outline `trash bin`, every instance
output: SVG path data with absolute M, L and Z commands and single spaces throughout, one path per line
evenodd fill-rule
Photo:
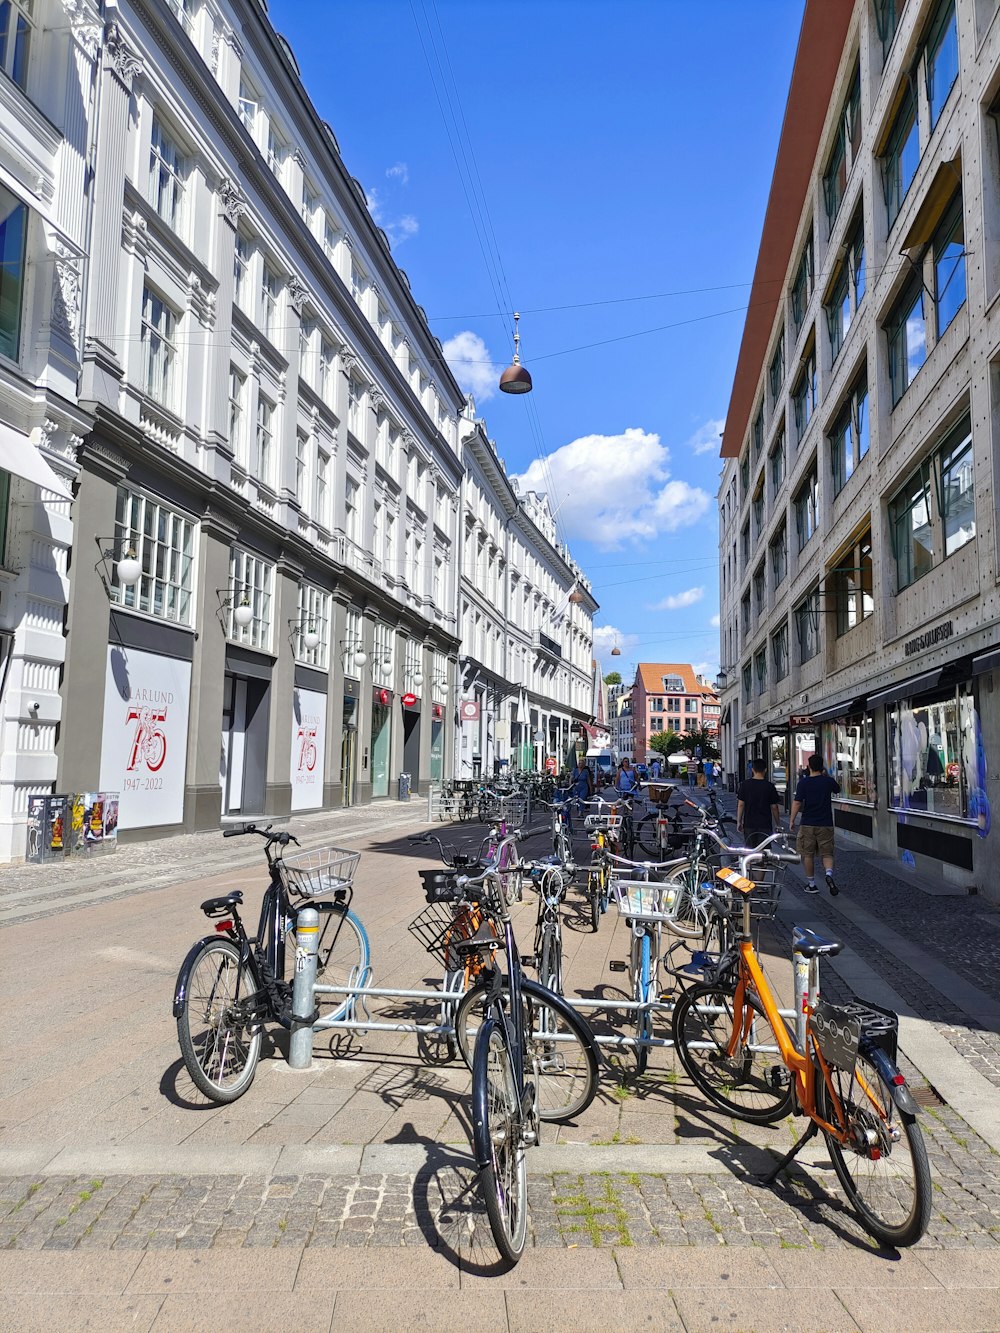
M 411 774 L 403 772 L 399 775 L 398 782 L 398 799 L 401 801 L 410 801 Z

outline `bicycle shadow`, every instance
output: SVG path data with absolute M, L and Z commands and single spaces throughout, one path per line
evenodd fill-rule
M 208 1112 L 218 1110 L 222 1104 L 207 1097 L 197 1088 L 188 1073 L 182 1057 L 178 1057 L 162 1073 L 158 1087 L 159 1094 L 170 1104 L 178 1109 Z M 280 1047 L 275 1039 L 275 1034 L 264 1028 L 259 1058 L 261 1062 L 277 1057 L 287 1060 L 287 1050 Z
M 418 1227 L 426 1243 L 461 1271 L 474 1276 L 497 1276 L 509 1271 L 511 1266 L 497 1254 L 485 1208 L 478 1193 L 478 1170 L 471 1155 L 449 1147 L 417 1132 L 411 1122 L 407 1122 L 389 1142 L 423 1146 L 425 1156 L 414 1177 L 413 1188 L 414 1212 Z

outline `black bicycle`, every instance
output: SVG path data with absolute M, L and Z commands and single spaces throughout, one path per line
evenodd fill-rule
M 516 1264 L 524 1249 L 527 1232 L 526 1148 L 538 1142 L 540 1122 L 570 1120 L 590 1106 L 598 1087 L 596 1043 L 587 1023 L 559 996 L 524 976 L 506 901 L 497 873 L 491 867 L 474 877 L 439 870 L 421 871 L 427 901 L 475 904 L 484 920 L 474 936 L 453 941 L 457 953 L 477 952 L 486 957 L 482 977 L 460 1002 L 455 1022 L 459 1046 L 468 1041 L 470 1028 L 475 1031 L 472 1071 L 473 1146 L 485 1205 L 496 1245 L 507 1263 Z M 507 952 L 507 973 L 504 977 L 494 959 L 498 948 Z M 482 1012 L 479 1023 L 469 1024 L 473 1005 Z
M 249 824 L 225 830 L 224 837 L 255 834 L 264 838 L 270 880 L 263 897 L 256 935 L 248 936 L 239 913 L 244 893 L 239 890 L 201 903 L 201 910 L 215 923 L 215 932 L 193 944 L 179 970 L 172 1005 L 184 1064 L 193 1082 L 203 1094 L 218 1103 L 232 1103 L 249 1088 L 257 1068 L 265 1023 L 273 1022 L 289 1029 L 293 1022 L 312 1023 L 319 1014 L 292 1014 L 293 951 L 285 950 L 286 935 L 294 931 L 299 911 L 307 905 L 317 909 L 321 920 L 317 973 L 327 985 L 363 987 L 369 972 L 370 950 L 365 927 L 349 908 L 359 853 L 328 847 L 287 855 L 283 850 L 297 841 L 291 834 Z M 335 998 L 332 1017 L 343 1017 L 355 1001 L 349 993 Z

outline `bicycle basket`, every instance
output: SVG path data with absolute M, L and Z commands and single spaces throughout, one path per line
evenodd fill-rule
M 843 1005 L 834 1005 L 821 1000 L 813 1015 L 812 1024 L 820 1049 L 828 1063 L 838 1068 L 852 1070 L 859 1048 L 868 1045 L 878 1046 L 895 1062 L 897 1056 L 898 1034 L 898 1017 L 894 1012 L 868 1001 L 856 1000 Z
M 351 888 L 360 858 L 359 852 L 333 847 L 323 847 L 283 856 L 277 863 L 282 881 L 287 892 L 303 898 L 318 898 Z
M 636 881 L 613 879 L 611 885 L 620 914 L 639 921 L 665 921 L 669 919 L 667 914 L 676 886 L 642 881 Z
M 421 911 L 407 927 L 408 931 L 421 943 L 428 953 L 446 969 L 455 969 L 464 966 L 464 955 L 454 948 L 458 941 L 470 939 L 476 934 L 477 924 L 470 909 L 463 907 L 457 909 L 436 901 Z
M 500 815 L 510 828 L 521 828 L 527 820 L 528 802 L 526 796 L 516 795 L 507 795 L 501 797 L 498 803 Z

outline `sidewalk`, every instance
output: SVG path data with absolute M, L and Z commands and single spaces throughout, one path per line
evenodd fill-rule
M 1000 1329 L 1000 1123 L 998 1119 L 1000 976 L 988 961 L 1000 937 L 1000 914 L 975 898 L 931 898 L 851 853 L 837 854 L 841 897 L 804 897 L 791 879 L 766 947 L 774 979 L 787 978 L 790 921 L 812 922 L 848 944 L 823 970 L 830 998 L 847 986 L 900 1009 L 903 1063 L 918 1095 L 936 1187 L 929 1235 L 913 1253 L 879 1255 L 847 1209 L 821 1147 L 771 1188 L 757 1182 L 763 1165 L 795 1140 L 798 1122 L 758 1129 L 714 1113 L 687 1083 L 668 1050 L 653 1051 L 647 1076 L 631 1078 L 627 1059 L 613 1056 L 597 1100 L 576 1126 L 550 1127 L 530 1157 L 531 1249 L 513 1274 L 499 1278 L 469 1156 L 468 1072 L 409 1034 L 328 1035 L 315 1043 L 313 1069 L 295 1075 L 275 1050 L 242 1100 L 229 1107 L 206 1106 L 185 1079 L 168 1006 L 179 958 L 204 927 L 196 904 L 214 891 L 263 885 L 261 849 L 215 834 L 126 848 L 76 881 L 26 881 L 0 898 L 0 945 L 8 965 L 0 974 L 8 1052 L 0 1095 L 0 1280 L 8 1294 L 0 1329 L 83 1327 L 88 1316 L 103 1328 L 272 1328 L 290 1316 L 305 1328 L 452 1327 L 456 1317 L 490 1328 L 634 1327 Z M 435 984 L 435 967 L 404 928 L 421 904 L 414 869 L 431 859 L 407 843 L 426 807 L 390 805 L 297 820 L 309 842 L 349 840 L 363 851 L 355 904 L 370 932 L 378 985 Z M 565 932 L 568 993 L 621 993 L 608 962 L 628 955 L 627 932 L 612 912 L 593 936 L 578 898 L 569 898 Z M 37 957 L 45 943 L 47 1005 L 9 960 Z M 529 939 L 533 908 L 526 903 L 518 919 L 518 938 Z M 482 829 L 449 827 L 448 836 L 478 842 Z M 385 1010 L 411 1020 L 415 1010 L 390 1003 Z M 267 1283 L 263 1300 L 244 1294 Z

